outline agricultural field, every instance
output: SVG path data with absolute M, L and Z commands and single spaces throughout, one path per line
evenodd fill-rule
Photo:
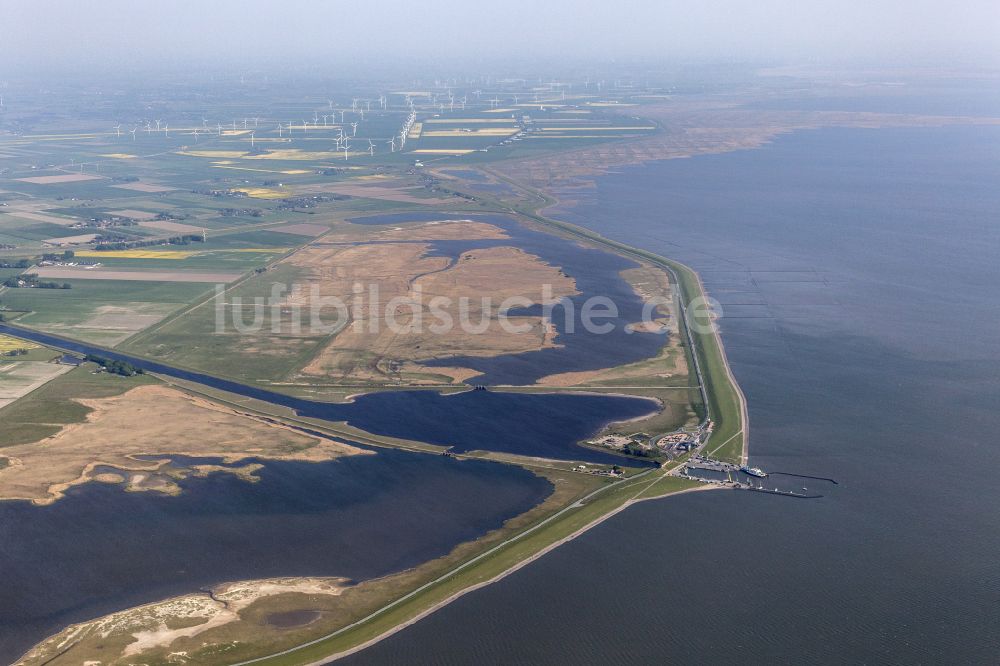
M 0 294 L 0 303 L 8 310 L 6 317 L 19 324 L 51 333 L 109 346 L 113 346 L 169 315 L 212 289 L 211 284 L 197 283 L 73 279 L 66 281 L 71 285 L 71 289 L 7 289 Z

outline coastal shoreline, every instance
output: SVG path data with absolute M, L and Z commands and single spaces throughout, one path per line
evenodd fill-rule
M 648 501 L 665 499 L 689 493 L 728 489 L 721 486 L 707 485 L 681 490 L 659 497 L 636 498 L 628 501 L 618 508 L 603 515 L 569 535 L 560 539 L 488 580 L 470 586 L 459 591 L 421 612 L 410 619 L 359 645 L 331 655 L 323 659 L 306 663 L 304 666 L 321 666 L 362 651 L 390 637 L 438 611 L 467 594 L 494 584 L 534 562 L 559 547 L 570 542 L 635 504 Z M 234 666 L 242 666 L 260 662 L 254 661 L 236 663 Z

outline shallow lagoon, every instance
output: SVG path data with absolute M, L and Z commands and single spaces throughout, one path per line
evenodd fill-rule
M 381 449 L 376 455 L 352 456 L 325 463 L 265 462 L 258 483 L 249 483 L 225 472 L 181 481 L 182 494 L 171 497 L 145 492 L 125 492 L 121 487 L 95 483 L 71 489 L 63 500 L 42 508 L 25 502 L 0 502 L 0 568 L 5 578 L 0 590 L 0 661 L 8 663 L 37 641 L 71 623 L 228 581 L 283 576 L 345 576 L 359 581 L 405 569 L 448 553 L 455 545 L 476 538 L 541 502 L 551 491 L 551 483 L 523 469 L 508 465 Z

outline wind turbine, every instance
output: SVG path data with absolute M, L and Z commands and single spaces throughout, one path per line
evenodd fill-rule
M 197 143 L 199 139 L 198 138 L 198 129 L 196 126 L 193 130 L 195 141 Z
M 151 123 L 148 121 L 147 121 L 145 126 L 145 130 L 147 133 L 148 134 L 152 132 Z
M 166 124 L 164 124 L 164 132 L 165 136 L 169 136 L 168 131 L 168 125 Z
M 222 128 L 221 123 L 217 123 L 217 126 L 218 136 L 222 136 Z
M 250 133 L 251 147 L 252 151 L 254 148 L 254 140 L 255 134 L 252 130 Z
M 279 137 L 281 137 L 283 136 L 282 131 L 283 133 L 283 128 L 279 121 L 277 128 L 279 133 Z
M 390 146 L 391 152 L 395 152 L 396 148 L 395 143 L 395 138 L 394 136 L 390 138 L 390 140 L 386 142 Z
M 135 141 L 136 139 L 136 134 L 138 127 L 137 125 L 135 128 L 134 128 L 130 131 L 132 135 L 132 140 Z
M 161 127 L 161 120 L 157 119 L 159 120 L 155 120 L 156 126 L 156 130 L 159 131 L 160 131 Z
M 114 128 L 116 132 L 116 137 L 120 139 L 121 134 L 120 127 L 121 129 L 121 125 L 119 122 Z
M 352 131 L 352 137 L 356 135 L 356 132 L 358 124 L 357 122 L 353 122 L 349 125 L 351 125 Z
M 344 157 L 345 161 L 349 160 L 348 159 L 348 147 L 346 143 L 346 141 L 343 147 Z

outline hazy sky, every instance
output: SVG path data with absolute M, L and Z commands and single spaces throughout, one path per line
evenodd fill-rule
M 415 57 L 427 56 L 499 60 L 508 55 L 610 58 L 639 56 L 755 60 L 921 59 L 926 62 L 961 57 L 1000 65 L 1000 0 L 751 0 L 427 0 L 406 2 L 399 0 L 312 1 L 152 0 L 145 2 L 117 0 L 0 0 L 0 72 L 28 63 L 71 64 L 95 60 L 138 65 L 150 59 L 168 62 L 214 59 L 222 61 L 275 59 L 313 61 L 368 55 Z

